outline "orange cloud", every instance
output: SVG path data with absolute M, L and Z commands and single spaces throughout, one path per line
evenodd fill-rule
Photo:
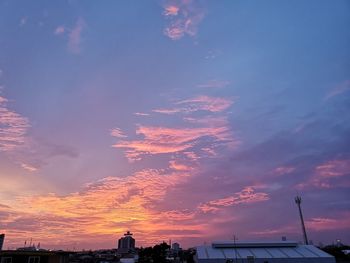
M 61 196 L 50 194 L 35 196 L 26 196 L 18 197 L 9 205 L 0 205 L 0 216 L 6 213 L 6 220 L 2 220 L 1 227 L 7 229 L 6 235 L 12 244 L 21 241 L 15 236 L 22 230 L 21 239 L 26 234 L 45 244 L 52 246 L 58 241 L 60 246 L 76 242 L 80 243 L 85 239 L 96 240 L 97 243 L 106 240 L 111 244 L 115 243 L 115 239 L 127 229 L 131 229 L 137 233 L 137 240 L 144 245 L 159 241 L 161 237 L 166 238 L 167 233 L 180 230 L 190 236 L 198 236 L 203 227 L 201 224 L 183 224 L 183 221 L 190 221 L 194 216 L 193 212 L 173 210 L 159 212 L 154 208 L 154 204 L 161 201 L 170 188 L 187 180 L 188 174 L 178 171 L 169 173 L 162 170 L 148 169 L 123 178 L 119 177 L 108 177 L 93 183 L 88 184 L 79 192 Z
M 164 7 L 164 12 L 162 13 L 166 16 L 174 16 L 178 15 L 179 9 L 181 9 L 177 6 L 173 5 L 169 5 L 169 6 Z
M 200 205 L 199 208 L 202 211 L 206 213 L 209 212 L 213 212 L 228 206 L 232 206 L 244 203 L 252 203 L 264 201 L 269 200 L 269 197 L 267 193 L 259 192 L 255 192 L 255 188 L 251 186 L 247 186 L 249 187 L 245 187 L 242 191 L 236 193 L 232 196 L 227 197 L 210 201 L 206 203 Z

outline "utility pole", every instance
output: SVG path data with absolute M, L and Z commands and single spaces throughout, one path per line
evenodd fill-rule
M 304 221 L 301 208 L 301 198 L 300 196 L 296 196 L 295 199 L 295 203 L 297 204 L 299 211 L 300 218 L 301 222 L 302 229 L 304 242 L 305 245 L 308 245 L 308 240 L 305 227 Z

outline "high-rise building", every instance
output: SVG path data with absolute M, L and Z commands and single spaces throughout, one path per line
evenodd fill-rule
M 175 251 L 179 251 L 180 250 L 180 246 L 179 243 L 176 242 L 172 244 L 172 250 Z
M 133 234 L 129 231 L 127 231 L 124 235 L 124 237 L 120 238 L 118 241 L 118 251 L 122 253 L 126 253 L 130 251 L 135 249 L 135 240 L 132 236 Z
M 1 252 L 4 243 L 5 235 L 6 234 L 0 234 L 0 250 Z

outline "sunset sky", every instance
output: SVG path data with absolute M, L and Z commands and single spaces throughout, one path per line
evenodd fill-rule
M 132 231 L 139 247 L 170 240 L 187 247 L 238 236 L 238 240 L 279 240 L 283 236 L 296 241 L 302 241 L 300 221 L 294 197 L 300 194 L 309 239 L 327 244 L 337 239 L 350 244 L 350 2 L 346 0 L 324 0 L 296 1 L 278 0 L 256 1 L 239 0 L 215 1 L 196 0 L 102 1 L 24 1 L 0 0 L 0 233 L 6 233 L 5 248 L 19 247 L 31 239 L 45 248 L 78 249 L 112 248 L 127 229 Z

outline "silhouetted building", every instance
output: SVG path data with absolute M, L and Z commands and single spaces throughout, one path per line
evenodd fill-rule
M 6 234 L 0 234 L 0 250 L 1 252 L 4 243 L 5 235 Z
M 334 257 L 319 249 L 312 245 L 300 245 L 296 242 L 288 241 L 266 242 L 245 242 L 224 241 L 220 242 L 215 242 L 210 246 L 205 245 L 196 247 L 196 254 L 194 257 L 195 263 L 231 263 L 235 262 L 246 263 L 305 263 L 334 263 L 336 262 Z
M 133 235 L 130 231 L 126 231 L 128 232 L 124 234 L 124 237 L 120 238 L 118 241 L 118 252 L 121 253 L 127 253 L 135 250 L 135 239 L 131 236 Z
M 175 251 L 179 251 L 180 250 L 180 246 L 178 242 L 177 244 L 176 242 L 172 244 L 172 250 Z
M 0 251 L 0 262 L 3 263 L 68 263 L 69 261 L 69 252 L 65 252 L 43 251 L 28 251 L 10 250 L 6 250 L 4 251 Z

